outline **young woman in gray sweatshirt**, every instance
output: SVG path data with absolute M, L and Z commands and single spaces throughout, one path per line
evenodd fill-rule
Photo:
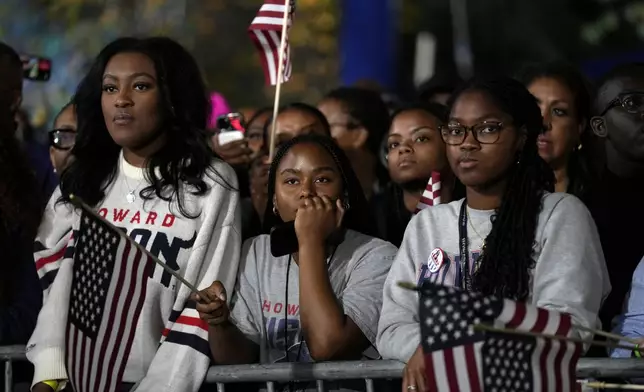
M 571 314 L 575 324 L 593 328 L 598 326 L 597 314 L 603 299 L 611 289 L 596 227 L 587 209 L 576 197 L 561 193 L 552 193 L 554 182 L 553 173 L 537 153 L 537 139 L 543 128 L 541 115 L 535 99 L 519 82 L 508 78 L 472 81 L 455 94 L 448 125 L 441 127 L 441 135 L 447 146 L 447 156 L 453 171 L 466 188 L 466 198 L 424 210 L 412 219 L 406 230 L 402 244 L 386 281 L 376 346 L 383 357 L 407 362 L 402 390 L 412 391 L 425 389 L 423 354 L 420 342 L 417 293 L 397 287 L 398 281 L 433 282 L 531 303 L 537 306 Z

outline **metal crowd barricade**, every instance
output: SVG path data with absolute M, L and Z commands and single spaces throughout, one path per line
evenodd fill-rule
M 400 379 L 404 365 L 398 361 L 379 360 L 372 361 L 326 362 L 313 364 L 293 363 L 285 363 L 265 365 L 253 365 L 219 366 L 210 368 L 206 379 L 207 383 L 217 383 L 217 392 L 225 392 L 225 384 L 229 383 L 250 382 L 265 382 L 267 390 L 271 392 L 275 390 L 275 384 L 292 381 L 316 381 L 318 392 L 326 391 L 324 381 L 364 379 L 367 392 L 374 391 L 374 380 L 381 379 Z M 577 368 L 577 375 L 579 379 L 597 378 L 644 378 L 644 360 L 637 359 L 582 358 L 579 362 Z
M 258 364 L 248 365 L 216 366 L 209 369 L 206 379 L 206 383 L 216 383 L 218 392 L 225 392 L 225 384 L 229 383 L 250 382 L 264 382 L 268 392 L 275 392 L 275 384 L 293 381 L 316 381 L 318 392 L 326 391 L 324 381 L 331 381 L 365 379 L 366 392 L 374 392 L 374 379 L 400 379 L 404 365 L 398 361 L 375 360 L 368 361 L 329 362 L 311 363 L 285 363 L 262 365 Z
M 21 346 L 4 346 L 0 347 L 0 361 L 4 361 L 4 392 L 11 392 L 13 387 L 13 361 L 22 361 L 26 360 L 25 346 Z
M 269 392 L 275 391 L 276 383 L 283 383 L 293 381 L 315 381 L 319 392 L 325 391 L 325 382 L 331 381 L 364 379 L 367 392 L 374 392 L 374 380 L 385 379 L 400 379 L 404 365 L 398 361 L 378 360 L 365 361 L 327 362 L 310 364 L 304 363 L 285 363 L 264 365 L 258 364 L 250 365 L 216 366 L 209 369 L 206 379 L 207 384 L 216 384 L 218 392 L 225 392 L 225 385 L 231 383 L 259 382 L 266 383 L 266 387 Z M 596 378 L 644 378 L 644 359 L 626 359 L 582 358 L 579 362 L 577 368 L 577 375 L 579 379 Z M 11 392 L 13 387 L 13 362 L 26 360 L 25 346 L 6 346 L 0 348 L 0 361 L 4 361 L 4 392 Z

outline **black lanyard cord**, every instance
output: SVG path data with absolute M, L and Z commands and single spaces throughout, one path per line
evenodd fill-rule
M 472 290 L 472 279 L 470 274 L 469 261 L 469 243 L 467 231 L 467 201 L 464 200 L 461 207 L 459 217 L 459 241 L 460 263 L 460 287 L 465 290 L 471 292 Z

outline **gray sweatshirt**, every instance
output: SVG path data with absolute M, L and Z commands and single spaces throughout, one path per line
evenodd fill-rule
M 231 320 L 246 337 L 260 346 L 260 363 L 271 363 L 287 361 L 284 353 L 288 352 L 288 362 L 310 362 L 311 358 L 301 333 L 299 315 L 299 267 L 289 256 L 275 258 L 270 253 L 270 235 L 261 235 L 245 242 L 243 247 L 239 279 L 232 300 Z M 397 250 L 392 244 L 348 229 L 343 240 L 327 261 L 328 265 L 328 278 L 340 305 L 346 315 L 352 319 L 374 346 L 382 302 L 382 287 Z
M 571 314 L 574 323 L 591 328 L 599 327 L 598 312 L 602 302 L 611 289 L 604 258 L 595 224 L 589 212 L 580 200 L 570 194 L 554 193 L 544 196 L 535 237 L 534 257 L 536 262 L 531 278 L 531 295 L 527 302 L 543 308 Z M 458 216 L 464 199 L 423 210 L 411 220 L 406 230 L 402 244 L 385 283 L 381 316 L 378 328 L 377 347 L 382 357 L 407 362 L 419 345 L 420 333 L 418 310 L 418 293 L 396 286 L 400 281 L 421 283 L 425 280 L 449 286 L 460 285 Z M 470 271 L 492 226 L 490 219 L 494 211 L 474 210 L 468 207 L 469 218 L 468 231 Z M 441 248 L 444 254 L 442 263 L 436 263 L 429 257 L 433 250 Z

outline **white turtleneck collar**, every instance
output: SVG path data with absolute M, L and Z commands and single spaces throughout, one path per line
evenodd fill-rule
M 127 177 L 137 180 L 144 180 L 144 169 L 134 166 L 127 162 L 127 161 L 124 157 L 123 150 L 121 150 L 119 159 L 120 169 Z

